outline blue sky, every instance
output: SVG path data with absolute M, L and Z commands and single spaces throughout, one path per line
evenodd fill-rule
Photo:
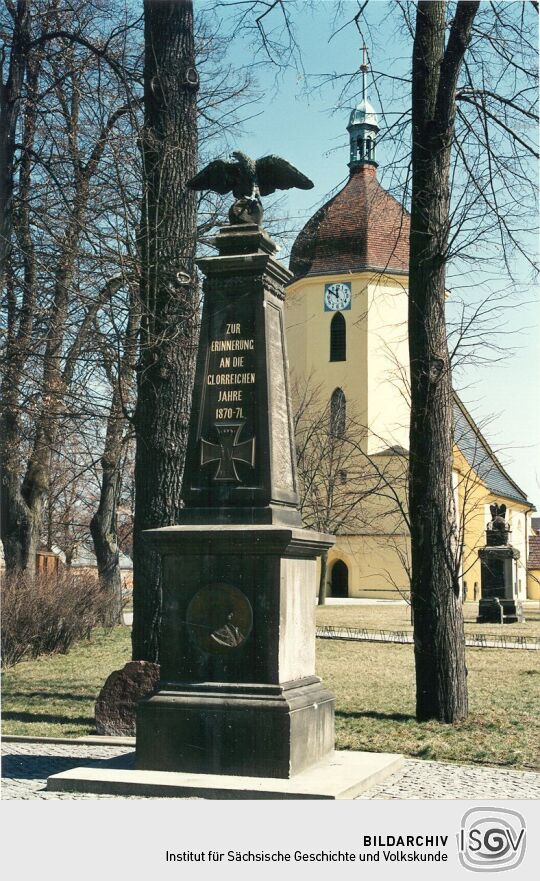
M 346 128 L 355 90 L 360 91 L 361 36 L 353 24 L 334 32 L 358 10 L 357 2 L 341 3 L 343 12 L 336 24 L 337 3 L 332 0 L 321 0 L 314 4 L 295 3 L 294 16 L 299 53 L 289 67 L 268 64 L 253 31 L 237 32 L 230 44 L 230 60 L 238 67 L 255 62 L 255 75 L 264 98 L 249 111 L 258 115 L 245 124 L 243 132 L 235 137 L 233 146 L 256 158 L 273 152 L 289 160 L 315 181 L 313 191 L 288 191 L 278 206 L 278 214 L 287 219 L 287 228 L 299 230 L 312 213 L 347 179 L 348 139 Z M 510 259 L 514 282 L 509 282 L 502 269 L 478 270 L 473 263 L 450 266 L 447 281 L 454 309 L 461 298 L 471 303 L 487 297 L 503 306 L 492 322 L 505 351 L 481 366 L 472 364 L 455 373 L 455 384 L 511 476 L 540 508 L 540 376 L 538 344 L 538 286 L 531 283 L 531 274 L 522 258 Z M 381 133 L 408 108 L 408 74 L 410 63 L 410 42 L 391 4 L 383 2 L 370 3 L 368 23 L 363 28 L 374 72 L 368 95 L 378 113 Z M 395 175 L 390 171 L 395 149 L 381 141 L 378 152 L 380 181 L 394 192 Z M 232 31 L 233 17 L 241 7 L 225 5 L 216 9 L 223 20 L 223 30 Z M 279 16 L 269 23 L 269 32 L 282 26 Z M 216 4 L 199 3 L 199 7 L 216 8 Z M 527 246 L 534 250 L 536 241 L 529 239 Z M 344 99 L 342 91 L 347 84 L 350 92 Z M 285 255 L 289 242 L 283 241 Z

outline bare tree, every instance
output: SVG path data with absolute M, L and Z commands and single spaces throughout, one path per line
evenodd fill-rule
M 148 127 L 141 127 L 135 118 L 142 155 L 131 157 L 135 180 L 128 180 L 119 167 L 126 162 L 125 152 L 115 158 L 118 215 L 126 216 L 125 249 L 137 270 L 130 284 L 130 292 L 123 321 L 116 320 L 117 307 L 111 306 L 100 323 L 98 345 L 112 393 L 102 460 L 102 486 L 99 507 L 90 525 L 102 584 L 115 596 L 120 598 L 119 552 L 116 517 L 127 445 L 134 439 L 134 424 L 136 347 L 140 341 L 139 405 L 136 418 L 146 419 L 155 394 L 160 397 L 169 377 L 161 374 L 159 387 L 154 386 L 156 351 L 161 350 L 162 366 L 172 358 L 170 400 L 166 391 L 161 405 L 172 408 L 169 427 L 178 434 L 174 439 L 161 436 L 151 417 L 152 437 L 138 435 L 137 461 L 148 463 L 137 469 L 138 500 L 136 517 L 149 528 L 176 516 L 177 504 L 166 490 L 173 473 L 165 471 L 160 479 L 161 489 L 147 486 L 145 473 L 154 444 L 175 445 L 173 469 L 183 469 L 183 418 L 172 415 L 179 402 L 186 412 L 190 386 L 192 349 L 197 337 L 199 292 L 195 285 L 184 286 L 182 255 L 175 255 L 175 248 L 182 237 L 182 220 L 167 233 L 168 213 L 184 182 L 175 169 L 189 120 L 182 121 L 178 108 L 171 110 L 176 122 L 148 135 Z M 189 89 L 197 94 L 197 111 L 199 122 L 199 149 L 207 153 L 224 146 L 231 131 L 237 129 L 244 114 L 248 114 L 255 97 L 249 72 L 237 74 L 226 60 L 227 46 L 214 23 L 202 15 L 196 25 L 194 36 L 197 63 L 205 73 L 203 86 L 196 91 L 196 82 L 189 82 Z M 141 543 L 139 534 L 136 547 L 136 651 L 145 654 L 147 645 L 156 645 L 155 621 L 159 620 L 160 592 L 160 565 L 156 557 L 145 559 L 152 550 Z M 150 268 L 140 277 L 141 250 L 145 227 L 135 247 L 129 233 L 138 225 L 144 166 L 151 171 L 151 190 L 146 190 L 142 213 L 155 228 L 146 227 L 146 256 L 160 261 L 165 250 L 172 261 L 179 258 L 173 282 L 156 267 Z M 200 242 L 211 227 L 224 219 L 223 201 L 202 199 L 198 206 L 197 238 Z M 163 102 L 153 109 L 153 119 L 175 96 L 158 92 L 161 87 L 156 66 L 151 85 L 154 100 Z M 163 174 L 151 164 L 156 162 L 154 134 L 171 156 Z M 176 184 L 169 204 L 165 204 L 160 188 L 169 174 Z M 170 326 L 155 311 L 168 302 Z M 167 84 L 172 68 L 172 58 L 168 60 L 163 82 Z M 154 611 L 151 617 L 138 611 L 156 602 Z M 150 509 L 142 510 L 144 499 L 150 500 Z M 156 511 L 163 505 L 163 514 L 156 517 Z M 173 140 L 181 127 L 180 141 Z M 189 349 L 184 347 L 190 333 Z M 139 292 L 132 286 L 138 281 Z M 150 235 L 157 237 L 148 244 Z M 149 205 L 154 197 L 157 205 Z
M 133 281 L 127 306 L 127 324 L 121 339 L 122 349 L 118 357 L 104 344 L 102 348 L 103 358 L 112 393 L 112 399 L 106 422 L 106 431 L 101 463 L 101 483 L 99 503 L 89 525 L 95 549 L 99 577 L 104 591 L 111 598 L 108 604 L 109 624 L 120 623 L 123 603 L 117 519 L 122 490 L 123 470 L 128 445 L 132 437 L 132 427 L 130 415 L 132 411 L 135 386 L 135 367 L 140 320 L 138 293 Z
M 52 0 L 5 5 L 2 25 L 8 74 L 2 95 L 3 133 L 9 131 L 3 167 L 10 198 L 6 198 L 5 277 L 6 335 L 2 349 L 2 383 L 3 541 L 9 570 L 32 571 L 39 537 L 70 544 L 91 525 L 101 584 L 118 600 L 110 607 L 119 609 L 120 581 L 116 509 L 122 486 L 122 472 L 133 429 L 135 352 L 143 312 L 147 329 L 154 326 L 155 303 L 144 304 L 139 296 L 141 231 L 142 156 L 149 156 L 139 114 L 142 71 L 143 36 L 137 17 L 105 0 L 90 0 L 70 9 Z M 198 58 L 206 73 L 204 88 L 197 93 L 203 151 L 221 149 L 239 120 L 252 112 L 253 94 L 249 72 L 235 73 L 226 58 L 227 45 L 210 15 L 201 17 L 196 34 Z M 222 204 L 202 204 L 197 233 L 202 236 L 222 217 Z M 147 347 L 151 334 L 143 333 L 141 349 L 142 376 L 149 379 Z M 178 327 L 173 312 L 169 313 L 169 353 L 175 351 Z M 84 497 L 96 505 L 95 517 L 82 516 L 77 507 Z M 194 340 L 198 316 L 198 291 L 189 311 Z M 74 436 L 79 436 L 82 460 L 73 463 Z M 173 180 L 178 147 L 171 145 L 170 173 Z M 164 321 L 149 344 L 159 348 Z M 157 237 L 161 237 L 162 216 L 157 218 Z M 153 584 L 159 603 L 159 580 Z M 159 523 L 150 515 L 149 526 Z M 170 99 L 162 93 L 163 107 Z
M 24 85 L 18 151 L 12 217 L 17 246 L 15 252 L 9 243 L 9 271 L 7 281 L 7 330 L 3 358 L 1 433 L 3 470 L 2 531 L 7 569 L 33 572 L 50 476 L 50 456 L 56 445 L 61 418 L 78 382 L 86 384 L 81 360 L 96 315 L 124 281 L 112 268 L 110 243 L 105 244 L 101 223 L 107 205 L 97 197 L 109 144 L 130 109 L 116 77 L 93 49 L 88 33 L 95 37 L 100 27 L 96 4 L 81 4 L 77 10 L 61 10 L 51 1 L 35 19 L 35 30 L 27 35 Z M 127 26 L 110 35 L 110 52 L 123 56 Z M 25 435 L 28 440 L 26 463 L 20 461 L 20 442 Z
M 143 165 L 143 196 L 140 234 L 142 323 L 135 424 L 137 436 L 135 475 L 136 499 L 134 531 L 134 614 L 132 639 L 134 659 L 157 661 L 159 657 L 159 629 L 161 610 L 161 565 L 159 555 L 143 542 L 142 531 L 147 528 L 174 524 L 181 506 L 180 494 L 192 388 L 198 306 L 198 287 L 194 260 L 197 229 L 196 195 L 186 188 L 186 183 L 197 171 L 197 93 L 200 80 L 196 69 L 192 1 L 188 0 L 165 0 L 159 4 L 145 0 L 144 127 L 142 133 Z
M 446 2 L 418 3 L 412 65 L 412 184 L 409 283 L 409 341 L 411 380 L 411 420 L 409 448 L 409 501 L 411 522 L 412 600 L 414 614 L 417 710 L 418 720 L 434 718 L 447 722 L 459 721 L 467 716 L 467 696 L 464 633 L 456 559 L 457 531 L 452 482 L 452 383 L 445 322 L 445 269 L 449 230 L 450 197 L 449 176 L 455 114 L 455 94 L 460 70 L 469 41 L 479 2 L 459 2 L 446 46 Z

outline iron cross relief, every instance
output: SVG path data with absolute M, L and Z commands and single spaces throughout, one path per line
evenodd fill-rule
M 201 438 L 201 450 L 200 465 L 204 466 L 213 462 L 219 462 L 213 481 L 240 481 L 234 462 L 243 462 L 253 468 L 255 464 L 255 438 L 238 443 L 238 439 L 241 433 L 244 423 L 229 423 L 227 424 L 218 424 L 214 426 L 219 438 L 218 444 L 212 443 Z

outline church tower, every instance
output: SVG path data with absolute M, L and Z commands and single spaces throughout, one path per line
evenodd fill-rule
M 363 452 L 363 464 L 368 470 L 405 471 L 409 424 L 409 410 L 406 393 L 408 356 L 406 326 L 409 217 L 400 204 L 381 186 L 377 178 L 377 139 L 380 132 L 377 115 L 367 96 L 367 66 L 364 49 L 362 72 L 362 100 L 351 112 L 347 128 L 350 141 L 348 178 L 344 186 L 314 214 L 298 235 L 291 252 L 290 268 L 295 278 L 287 290 L 286 301 L 287 336 L 292 384 L 302 395 L 315 390 L 321 407 L 327 407 L 330 421 L 336 412 Z M 332 590 L 351 593 L 351 581 L 374 591 L 373 596 L 389 595 L 381 588 L 383 570 L 406 592 L 407 582 L 402 563 L 407 541 L 403 521 L 387 513 L 380 497 L 354 511 L 340 530 L 341 536 L 333 554 L 346 567 L 348 584 L 334 585 Z M 344 469 L 340 469 L 342 493 L 358 492 Z M 395 597 L 395 587 L 387 588 Z
M 361 455 L 347 465 L 326 462 L 336 451 L 321 451 L 317 477 L 310 477 L 315 496 L 308 516 L 332 507 L 344 515 L 309 524 L 340 536 L 329 557 L 329 595 L 395 598 L 408 593 L 409 537 L 400 506 L 406 509 L 406 482 L 409 429 L 407 316 L 408 304 L 408 264 L 410 216 L 396 199 L 381 186 L 377 177 L 377 143 L 380 130 L 377 114 L 368 98 L 368 67 L 364 48 L 361 101 L 352 111 L 347 128 L 350 144 L 347 180 L 340 190 L 317 211 L 300 232 L 291 250 L 290 267 L 294 277 L 286 292 L 286 322 L 292 389 L 305 400 L 314 395 L 333 436 L 348 434 Z M 454 485 L 463 552 L 462 593 L 476 599 L 480 582 L 478 548 L 482 546 L 491 502 L 506 503 L 516 524 L 514 536 L 519 534 L 523 572 L 516 579 L 517 597 L 525 594 L 527 520 L 531 507 L 525 494 L 509 477 L 457 396 L 454 408 Z M 366 497 L 359 505 L 354 502 L 358 495 Z
M 406 340 L 409 217 L 402 207 L 378 182 L 376 154 L 379 129 L 377 116 L 367 97 L 366 79 L 367 65 L 362 64 L 363 98 L 352 112 L 347 127 L 350 139 L 349 179 L 339 192 L 318 210 L 298 235 L 291 252 L 290 267 L 295 279 L 287 291 L 288 340 L 291 371 L 297 382 L 315 383 L 329 399 L 336 389 L 342 389 L 348 413 L 364 428 L 366 451 L 372 454 L 391 447 L 408 447 L 408 407 L 403 393 L 408 359 Z

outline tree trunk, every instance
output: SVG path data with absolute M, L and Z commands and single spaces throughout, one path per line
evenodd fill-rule
M 2 283 L 11 247 L 14 162 L 17 125 L 20 111 L 22 89 L 28 56 L 28 45 L 30 40 L 31 20 L 29 4 L 26 0 L 18 0 L 14 14 L 14 25 L 8 73 L 6 82 L 0 82 L 0 283 Z
M 30 509 L 21 496 L 18 478 L 12 479 L 4 474 L 2 486 L 2 538 L 6 571 L 7 574 L 23 573 L 30 578 L 34 578 L 36 561 L 36 553 L 40 544 L 41 528 L 41 507 Z
M 43 507 L 47 497 L 49 487 L 51 454 L 58 436 L 60 409 L 64 400 L 65 388 L 61 369 L 62 347 L 66 330 L 70 287 L 74 272 L 78 241 L 84 216 L 84 208 L 79 205 L 64 244 L 55 285 L 54 303 L 43 360 L 43 372 L 41 380 L 44 401 L 36 422 L 35 434 L 23 481 L 20 487 L 13 481 L 10 485 L 13 496 L 7 495 L 6 504 L 11 509 L 7 525 L 11 541 L 19 544 L 20 568 L 32 577 L 35 571 L 35 554 L 41 537 Z M 6 570 L 11 570 L 11 562 L 6 559 Z M 30 339 L 22 340 L 25 346 L 29 345 Z M 25 516 L 21 516 L 21 511 L 26 511 Z M 83 203 L 86 208 L 86 198 Z
M 114 625 L 122 622 L 122 584 L 119 559 L 119 548 L 117 540 L 117 510 L 121 484 L 121 466 L 123 447 L 123 428 L 125 421 L 119 412 L 116 417 L 109 417 L 105 447 L 101 460 L 102 468 L 102 478 L 99 505 L 89 524 L 93 541 L 101 587 L 107 597 L 106 625 Z
M 467 697 L 464 632 L 457 563 L 457 533 L 452 480 L 452 384 L 445 321 L 445 272 L 449 219 L 449 173 L 451 146 L 454 132 L 454 99 L 457 80 L 478 3 L 459 2 L 445 51 L 445 2 L 418 2 L 413 56 L 412 97 L 413 118 L 412 189 L 409 286 L 409 343 L 411 378 L 411 408 L 409 493 L 412 567 L 411 594 L 413 610 L 417 698 L 416 711 L 418 721 L 434 718 L 442 722 L 454 722 L 467 717 Z
M 19 402 L 19 394 L 27 353 L 30 347 L 29 336 L 34 305 L 35 281 L 33 250 L 27 239 L 29 192 L 29 149 L 33 144 L 37 109 L 34 102 L 37 83 L 37 70 L 35 66 L 28 83 L 28 96 L 22 138 L 25 147 L 20 162 L 21 239 L 25 245 L 23 302 L 19 327 L 16 320 L 17 308 L 11 281 L 7 278 L 8 304 L 7 341 L 1 395 L 0 434 L 1 477 L 0 510 L 1 535 L 4 547 L 6 571 L 12 573 L 24 571 L 32 578 L 35 570 L 35 555 L 40 539 L 40 511 L 31 511 L 21 493 L 20 478 L 20 438 L 22 430 Z M 17 125 L 20 114 L 22 89 L 28 62 L 31 21 L 29 5 L 25 0 L 19 0 L 16 9 L 7 81 L 0 86 L 0 284 L 5 279 L 9 263 L 13 226 L 14 163 Z
M 106 369 L 113 388 L 113 396 L 107 422 L 107 429 L 103 454 L 101 459 L 102 471 L 99 506 L 90 523 L 90 529 L 93 540 L 101 586 L 111 600 L 108 611 L 108 623 L 113 625 L 122 621 L 122 583 L 120 565 L 117 526 L 117 514 L 122 482 L 122 462 L 128 439 L 128 422 L 125 412 L 126 405 L 132 398 L 134 382 L 134 364 L 140 320 L 140 313 L 137 293 L 130 287 L 129 314 L 124 340 L 124 348 L 115 377 L 107 354 L 104 355 Z
M 138 374 L 138 395 L 135 416 L 136 438 L 134 542 L 134 588 L 133 659 L 159 661 L 159 629 L 161 613 L 161 569 L 159 555 L 143 540 L 143 529 L 174 524 L 181 506 L 181 485 L 191 399 L 197 323 L 197 290 L 194 260 L 196 232 L 196 195 L 184 185 L 197 171 L 197 96 L 198 78 L 195 68 L 192 1 L 186 0 L 145 1 L 145 52 L 144 85 L 145 122 L 142 138 L 144 186 L 140 235 L 142 320 Z
M 325 605 L 326 601 L 327 583 L 328 559 L 328 551 L 324 551 L 321 556 L 320 561 L 320 575 L 318 599 L 318 606 Z

